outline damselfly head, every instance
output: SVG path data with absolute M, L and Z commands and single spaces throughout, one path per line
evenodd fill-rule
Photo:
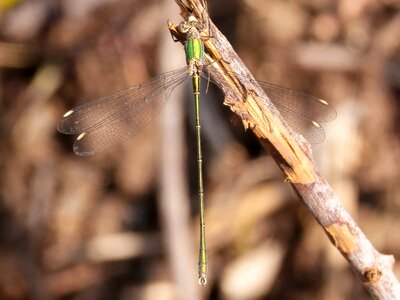
M 192 37 L 198 33 L 202 32 L 206 30 L 207 26 L 203 21 L 197 19 L 194 15 L 190 15 L 187 20 L 188 21 L 184 21 L 179 24 L 179 31 L 182 33 L 189 33 L 190 37 Z

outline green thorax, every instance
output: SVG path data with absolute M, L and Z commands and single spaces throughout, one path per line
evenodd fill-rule
M 202 62 L 204 61 L 204 45 L 200 38 L 190 38 L 185 42 L 184 49 L 185 47 L 186 61 L 188 65 L 191 60 L 195 59 Z

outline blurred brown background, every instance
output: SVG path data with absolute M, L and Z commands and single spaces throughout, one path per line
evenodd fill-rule
M 222 105 L 223 97 L 215 88 L 203 95 L 202 110 L 206 203 L 209 257 L 209 283 L 204 289 L 197 286 L 198 217 L 194 120 L 190 88 L 184 85 L 173 95 L 160 116 L 138 134 L 107 152 L 90 157 L 76 157 L 72 151 L 73 138 L 56 132 L 57 122 L 64 112 L 79 104 L 184 65 L 183 47 L 171 40 L 166 25 L 167 18 L 179 23 L 178 9 L 173 0 L 134 1 L 130 0 L 0 0 L 0 130 L 1 140 L 0 215 L 0 299 L 370 299 L 346 263 L 284 181 L 280 172 L 253 136 L 232 119 L 230 110 Z M 338 119 L 326 125 L 327 141 L 312 148 L 318 165 L 350 213 L 379 251 L 400 258 L 400 212 L 399 129 L 400 85 L 400 1 L 344 0 L 281 1 L 241 0 L 209 1 L 210 16 L 230 41 L 256 78 L 314 94 L 329 101 L 338 111 Z M 395 271 L 400 274 L 398 262 Z

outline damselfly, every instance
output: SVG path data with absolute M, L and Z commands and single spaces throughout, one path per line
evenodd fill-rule
M 154 118 L 164 105 L 175 88 L 191 76 L 192 81 L 195 106 L 197 145 L 198 177 L 198 189 L 200 209 L 200 238 L 199 261 L 199 285 L 205 285 L 207 281 L 207 257 L 205 231 L 203 183 L 200 114 L 200 77 L 211 80 L 207 69 L 211 66 L 204 63 L 204 46 L 201 34 L 207 30 L 207 25 L 203 22 L 197 20 L 194 16 L 190 16 L 187 21 L 180 23 L 179 30 L 187 37 L 184 44 L 187 66 L 177 70 L 165 73 L 146 82 L 126 89 L 77 107 L 65 113 L 63 117 L 58 124 L 58 131 L 67 134 L 78 134 L 72 150 L 78 155 L 86 156 L 100 152 L 114 145 L 124 139 L 135 134 Z M 270 100 L 261 98 L 262 101 L 272 101 L 288 124 L 299 133 L 304 135 L 310 142 L 317 143 L 322 142 L 326 136 L 320 124 L 334 119 L 336 115 L 334 108 L 325 101 L 308 94 L 294 91 L 289 89 L 264 82 L 256 82 L 264 89 Z

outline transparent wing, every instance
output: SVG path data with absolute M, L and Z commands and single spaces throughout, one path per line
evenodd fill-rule
M 311 143 L 317 144 L 323 142 L 325 138 L 325 132 L 321 124 L 322 123 L 331 121 L 336 118 L 336 109 L 326 101 L 318 98 L 310 94 L 297 91 L 265 82 L 257 80 L 253 83 L 257 83 L 265 92 L 271 101 L 279 111 L 289 126 L 297 132 L 301 134 Z M 209 80 L 211 78 L 208 75 L 207 67 L 204 67 L 202 75 L 205 79 Z M 237 74 L 232 74 L 239 79 L 244 76 Z M 268 103 L 268 98 L 261 98 L 261 101 Z M 221 86 L 212 79 L 211 81 L 221 88 Z M 246 78 L 248 81 L 252 82 L 253 80 Z
M 189 76 L 187 66 L 177 70 L 165 73 L 146 82 L 109 95 L 79 106 L 67 112 L 59 122 L 57 128 L 60 132 L 68 134 L 79 134 L 74 143 L 73 149 L 76 154 L 84 156 L 94 154 L 104 150 L 124 139 L 135 134 L 154 118 L 164 105 L 168 99 L 175 87 L 184 81 Z
M 322 143 L 325 139 L 325 132 L 321 124 L 327 122 L 334 120 L 336 117 L 336 109 L 326 101 L 318 98 L 310 94 L 292 90 L 287 88 L 260 81 L 256 81 L 263 89 L 286 121 L 293 129 L 304 136 L 310 143 Z M 262 98 L 262 101 L 267 101 L 267 99 Z

